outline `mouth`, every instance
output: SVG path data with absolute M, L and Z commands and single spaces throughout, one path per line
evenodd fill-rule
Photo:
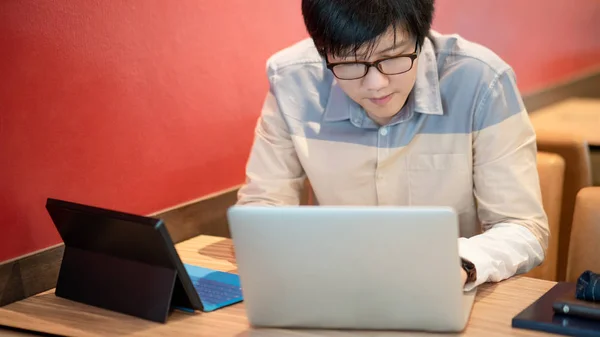
M 378 98 L 369 98 L 370 101 L 375 104 L 381 106 L 387 104 L 391 99 L 393 95 L 394 94 L 389 94 L 389 95 L 377 97 Z

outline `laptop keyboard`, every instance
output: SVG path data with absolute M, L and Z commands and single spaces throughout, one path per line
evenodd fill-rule
M 228 303 L 242 298 L 242 291 L 240 286 L 233 285 L 204 278 L 198 278 L 194 280 L 194 286 L 198 293 L 203 303 L 217 305 L 224 303 Z

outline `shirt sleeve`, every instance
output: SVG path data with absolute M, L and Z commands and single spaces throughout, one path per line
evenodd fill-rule
M 481 100 L 473 118 L 473 159 L 474 191 L 479 219 L 482 225 L 483 233 L 470 238 L 459 238 L 459 254 L 464 258 L 474 263 L 477 271 L 477 280 L 466 285 L 467 290 L 487 281 L 499 281 L 510 277 L 517 273 L 525 273 L 541 263 L 544 258 L 547 247 L 549 232 L 546 214 L 543 208 L 537 166 L 537 151 L 535 134 L 517 87 L 513 71 L 509 69 L 496 76 Z
M 238 205 L 256 204 L 269 206 L 292 205 L 299 205 L 301 192 L 305 182 L 305 174 L 296 153 L 289 129 L 281 113 L 272 86 L 266 97 L 261 114 L 256 125 L 254 138 L 246 168 L 246 182 L 240 189 L 238 193 Z

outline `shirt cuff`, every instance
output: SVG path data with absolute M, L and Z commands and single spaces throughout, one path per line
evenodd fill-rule
M 485 252 L 481 251 L 481 249 L 476 242 L 470 241 L 466 238 L 459 238 L 459 256 L 471 262 L 475 265 L 477 275 L 475 281 L 466 283 L 464 286 L 464 291 L 470 291 L 486 281 L 488 275 L 486 271 L 491 267 L 491 262 L 486 256 Z
M 468 238 L 458 238 L 459 256 L 475 264 L 477 275 L 476 281 L 465 284 L 464 290 L 469 291 L 483 283 L 490 281 L 500 281 L 508 278 L 520 272 L 526 272 L 540 263 L 544 258 L 543 249 L 533 234 L 526 228 L 517 224 L 507 223 L 499 223 L 484 233 Z

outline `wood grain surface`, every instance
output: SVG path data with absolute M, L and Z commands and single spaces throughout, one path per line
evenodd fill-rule
M 600 146 L 600 99 L 584 98 L 571 98 L 566 100 L 550 105 L 538 110 L 534 113 L 530 114 L 530 118 L 534 127 L 537 132 L 543 131 L 547 132 L 555 131 L 561 133 L 571 133 L 582 136 L 591 146 Z
M 252 329 L 248 323 L 243 302 L 211 313 L 193 313 L 173 312 L 166 324 L 156 323 L 59 298 L 51 290 L 0 308 L 0 325 L 9 326 L 60 335 L 73 336 L 201 336 L 335 336 L 391 336 L 436 335 L 414 332 L 289 330 L 279 329 Z M 467 336 L 541 336 L 546 334 L 511 328 L 511 319 L 553 286 L 553 282 L 517 276 L 502 282 L 480 286 L 467 329 L 460 335 Z M 236 271 L 236 267 L 230 239 L 208 236 L 199 236 L 176 245 L 181 258 L 184 262 L 223 271 Z M 19 336 L 23 335 L 0 329 L 0 335 L 11 333 Z M 452 336 L 449 334 L 440 334 L 440 336 Z

